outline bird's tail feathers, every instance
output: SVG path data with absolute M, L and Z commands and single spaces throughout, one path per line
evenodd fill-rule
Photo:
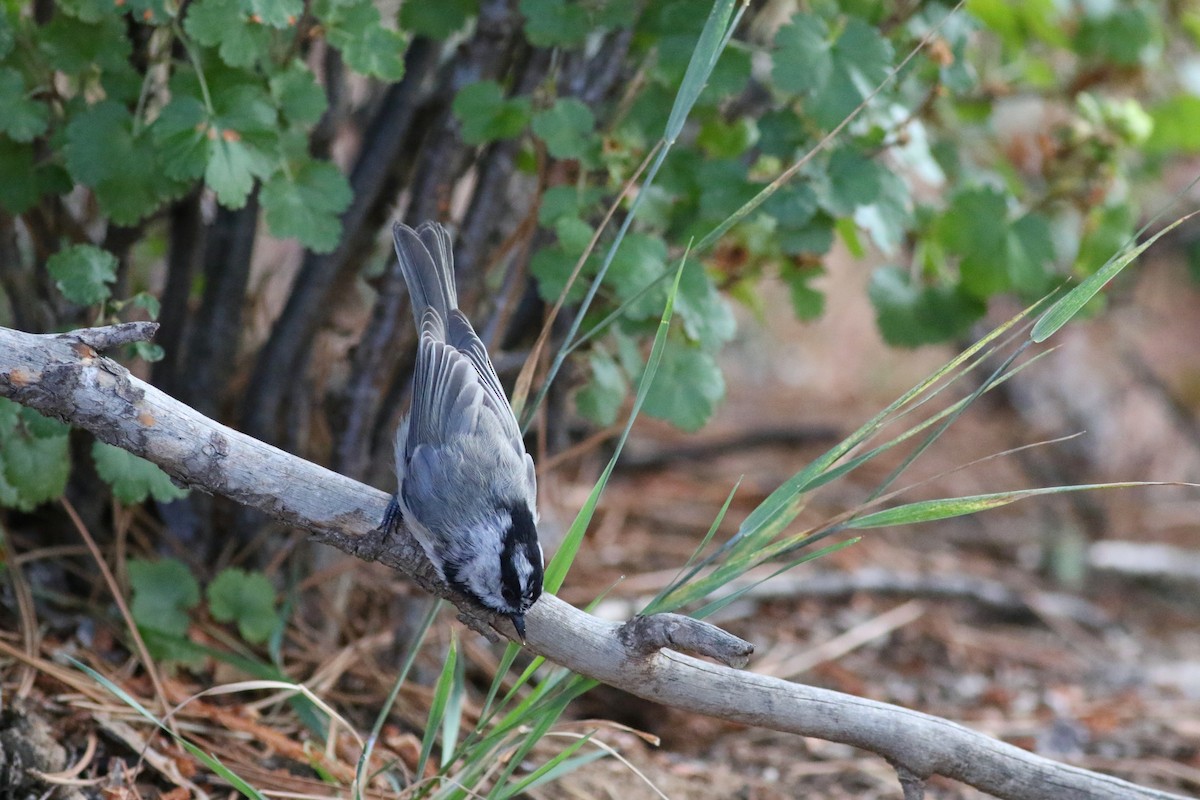
M 420 330 L 426 309 L 433 308 L 444 324 L 458 305 L 449 235 L 438 222 L 426 222 L 414 229 L 397 221 L 393 226 L 393 236 L 395 248 L 410 295 L 414 320 Z

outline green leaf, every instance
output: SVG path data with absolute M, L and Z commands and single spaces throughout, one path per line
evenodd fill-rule
M 519 135 L 529 122 L 530 110 L 530 100 L 525 97 L 506 99 L 500 85 L 494 81 L 480 81 L 469 85 L 460 90 L 453 102 L 453 112 L 462 125 L 463 140 L 470 144 L 481 144 L 489 141 L 509 138 Z
M 131 345 L 131 350 L 134 357 L 138 358 L 150 363 L 161 361 L 165 356 L 165 350 L 159 345 L 147 342 L 133 342 Z
M 140 308 L 144 309 L 151 320 L 157 320 L 161 310 L 161 304 L 156 296 L 146 291 L 142 291 L 134 295 L 128 299 L 127 303 Z
M 702 161 L 696 170 L 695 179 L 700 187 L 700 210 L 703 218 L 713 220 L 723 220 L 757 195 L 761 186 L 746 179 L 746 166 L 735 160 Z
M 1084 275 L 1092 274 L 1109 260 L 1113 254 L 1119 252 L 1131 238 L 1135 229 L 1135 212 L 1132 206 L 1127 203 L 1118 203 L 1091 209 L 1084 223 L 1084 233 L 1074 267 Z
M 553 106 L 533 115 L 531 126 L 533 133 L 544 141 L 551 156 L 560 159 L 581 159 L 598 145 L 592 137 L 595 119 L 590 109 L 582 102 L 573 98 L 564 98 L 556 101 Z
M 727 122 L 722 119 L 714 117 L 704 122 L 696 138 L 696 144 L 703 149 L 709 158 L 734 158 L 746 152 L 758 140 L 758 130 L 754 119 L 743 117 Z
M 47 105 L 29 98 L 20 71 L 6 67 L 0 67 L 0 106 L 4 111 L 0 116 L 0 133 L 6 134 L 13 140 L 20 142 L 28 142 L 44 133 L 48 125 L 49 109 Z
M 542 201 L 538 210 L 538 222 L 542 227 L 551 228 L 562 218 L 582 218 L 586 210 L 592 207 L 602 195 L 598 187 L 556 186 L 547 190 L 542 197 Z
M 92 188 L 103 209 L 117 224 L 132 225 L 151 213 L 161 204 L 184 188 L 164 172 L 150 135 L 144 131 L 134 133 L 132 115 L 123 105 L 107 99 L 76 115 L 67 126 L 65 149 L 67 168 L 74 179 Z
M 451 694 L 455 687 L 457 670 L 457 636 L 452 634 L 450 644 L 441 673 L 435 685 L 422 743 L 417 769 L 418 774 L 424 774 L 424 769 L 430 755 L 449 702 Z
M 521 13 L 525 18 L 525 34 L 530 44 L 538 47 L 571 46 L 581 44 L 592 28 L 592 24 L 584 4 L 562 0 L 521 0 L 519 7 Z
M 824 205 L 833 213 L 839 215 L 850 215 L 859 207 L 873 204 L 882 190 L 884 168 L 857 150 L 849 147 L 843 147 L 834 152 L 830 159 L 826 175 L 830 187 Z
M 1006 194 L 994 188 L 982 187 L 962 190 L 955 194 L 948 208 L 935 224 L 935 235 L 948 252 L 961 256 L 961 282 L 964 289 L 980 299 L 1009 289 L 1011 283 L 1007 267 L 1006 239 L 1008 231 Z
M 15 44 L 15 36 L 7 9 L 0 7 L 0 59 L 7 57 L 12 50 Z
M 56 14 L 52 20 L 40 29 L 38 45 L 52 67 L 72 76 L 98 72 L 107 100 L 136 102 L 143 79 L 131 65 L 132 44 L 126 30 L 125 17 L 109 13 L 91 24 L 64 14 Z
M 216 114 L 212 126 L 206 133 L 209 144 L 209 158 L 205 172 L 205 183 L 215 191 L 221 204 L 234 210 L 243 207 L 256 177 L 264 178 L 274 172 L 278 163 L 276 149 L 278 145 L 277 114 L 271 98 L 257 86 L 237 85 L 220 92 L 214 92 L 213 102 Z
M 1046 268 L 1054 261 L 1055 253 L 1048 220 L 1039 214 L 1029 213 L 1014 222 L 1007 233 L 1005 251 L 1009 276 L 1015 288 L 1027 297 L 1041 297 L 1049 288 L 1049 278 Z
M 849 17 L 838 32 L 831 31 L 824 21 L 810 14 L 801 13 L 794 16 L 791 24 L 782 28 L 776 36 L 772 80 L 779 89 L 809 97 L 808 109 L 817 124 L 826 129 L 836 126 L 858 106 L 888 76 L 894 54 L 891 44 L 872 26 L 857 17 Z
M 1151 54 L 1161 46 L 1160 34 L 1155 23 L 1156 18 L 1149 11 L 1130 3 L 1123 8 L 1119 3 L 1109 14 L 1085 13 L 1076 33 L 1074 45 L 1080 55 L 1095 57 L 1127 66 L 1136 66 L 1149 60 Z
M 1175 151 L 1190 153 L 1200 152 L 1200 97 L 1192 94 L 1178 94 L 1151 109 L 1150 114 L 1153 121 L 1152 132 L 1145 145 L 1147 150 L 1157 153 L 1165 153 Z
M 757 126 L 759 134 L 758 147 L 763 154 L 791 161 L 795 154 L 809 139 L 803 119 L 791 108 L 769 109 L 757 119 Z
M 665 306 L 644 368 L 639 379 L 633 406 L 621 435 L 618 440 L 614 453 L 577 514 L 557 551 L 545 568 L 544 589 L 553 594 L 559 590 L 579 549 L 600 497 L 623 449 L 633 425 L 656 381 L 664 352 L 667 346 L 674 301 L 677 291 L 679 276 L 677 271 L 675 282 L 668 294 Z
M 42 193 L 35 171 L 34 150 L 32 145 L 14 142 L 4 137 L 0 137 L 0 205 L 14 216 L 22 214 L 36 204 Z
M 262 24 L 252 21 L 243 4 L 238 0 L 196 0 L 188 9 L 184 22 L 184 28 L 188 35 L 204 46 L 217 47 L 220 58 L 227 64 L 234 67 L 252 67 L 269 56 L 271 41 L 270 31 Z
M 1043 342 L 1055 333 L 1076 315 L 1103 287 L 1161 237 L 1198 213 L 1194 212 L 1175 221 L 1138 246 L 1113 255 L 1107 263 L 1060 299 L 1039 318 L 1031 331 L 1030 338 L 1037 343 Z
M 276 102 L 281 114 L 292 123 L 303 125 L 310 125 L 318 122 L 327 109 L 328 102 L 324 91 L 317 82 L 313 74 L 301 60 L 295 60 L 283 71 L 272 75 L 269 82 L 271 94 Z M 422 4 L 405 3 L 403 8 Z
M 74 245 L 52 255 L 47 262 L 47 268 L 57 287 L 69 301 L 82 305 L 92 305 L 108 299 L 111 293 L 108 285 L 116 280 L 117 258 L 110 253 L 92 245 Z
M 540 249 L 531 259 L 529 269 L 531 274 L 537 281 L 539 294 L 546 302 L 557 302 L 579 258 L 579 254 L 574 254 L 567 251 L 559 244 Z M 586 288 L 578 279 L 572 286 L 567 298 L 568 302 L 577 302 L 583 298 Z M 585 277 L 590 273 L 586 264 L 580 276 Z
M 406 40 L 402 33 L 382 27 L 379 11 L 371 0 L 358 0 L 345 4 L 325 0 L 317 6 L 317 15 L 324 22 L 329 43 L 339 50 L 346 61 L 357 72 L 390 81 L 398 81 L 403 77 Z
M 816 214 L 807 224 L 797 228 L 781 228 L 778 237 L 779 244 L 784 253 L 792 256 L 819 255 L 829 252 L 833 242 L 834 219 L 826 214 Z
M 593 350 L 589 355 L 589 363 L 592 373 L 591 380 L 576 395 L 576 405 L 580 413 L 597 424 L 605 427 L 614 424 L 628 391 L 628 384 L 620 367 L 612 357 L 600 350 Z
M 208 587 L 206 592 L 210 611 L 214 618 L 222 622 L 236 622 L 241 636 L 249 643 L 259 644 L 265 641 L 280 622 L 276 607 L 276 591 L 266 576 L 259 572 L 249 572 L 236 568 L 227 568 L 220 573 Z
M 196 97 L 177 92 L 170 102 L 164 107 L 151 127 L 151 134 L 162 151 L 165 172 L 171 177 L 181 180 L 193 180 L 202 176 L 206 169 L 212 144 L 208 135 L 211 131 L 207 112 L 202 101 Z
M 675 301 L 675 311 L 682 323 L 683 329 L 690 338 L 697 341 L 706 349 L 715 351 L 723 344 L 732 339 L 736 332 L 736 321 L 731 307 L 717 289 L 701 262 L 689 259 L 684 267 L 679 283 L 678 294 Z
M 406 2 L 401 5 L 399 18 L 402 28 L 413 33 L 440 40 L 445 39 L 463 28 L 468 20 L 477 14 L 478 0 L 440 0 L 436 2 Z
M 782 91 L 800 94 L 807 93 L 826 85 L 834 67 L 827 38 L 829 31 L 823 20 L 811 14 L 799 13 L 794 16 L 789 24 L 779 29 L 775 39 L 775 50 L 773 54 L 772 79 L 776 87 Z
M 141 503 L 151 496 L 158 502 L 168 502 L 187 496 L 187 491 L 174 485 L 168 475 L 153 463 L 117 447 L 96 440 L 92 448 L 92 456 L 98 475 L 111 486 L 117 500 L 127 505 Z
M 22 424 L 29 435 L 38 438 L 56 438 L 66 436 L 70 429 L 68 425 L 61 421 L 44 415 L 34 409 L 21 406 L 20 411 Z
M 34 421 L 42 418 L 34 412 L 28 414 L 22 411 L 24 425 L 11 431 L 8 435 L 0 438 L 0 465 L 4 486 L 0 488 L 0 496 L 6 504 L 23 511 L 29 511 L 43 503 L 62 496 L 70 470 L 70 460 L 68 448 L 68 436 L 62 424 L 49 419 L 44 430 Z
M 641 295 L 643 289 L 666 271 L 667 247 L 662 239 L 642 234 L 629 234 L 624 239 L 612 260 L 604 282 L 613 287 L 618 302 L 629 303 L 625 310 L 626 317 L 633 319 L 655 319 L 659 317 L 666 297 L 667 287 L 661 284 Z M 676 299 L 676 313 L 680 309 Z
M 784 187 L 775 193 L 762 204 L 763 211 L 775 218 L 781 227 L 789 229 L 801 229 L 813 219 L 818 207 L 817 195 L 808 184 L 796 183 Z
M 724 378 L 712 354 L 677 337 L 672 337 L 666 344 L 658 370 L 645 401 L 644 409 L 647 414 L 668 421 L 686 431 L 698 431 L 712 416 L 725 393 Z
M 910 347 L 944 341 L 967 331 L 970 325 L 982 316 L 986 309 L 984 302 L 953 287 L 914 285 L 907 272 L 897 267 L 883 267 L 874 272 L 867 293 L 876 311 L 877 323 L 884 338 L 889 344 Z
M 249 0 L 249 5 L 252 13 L 260 23 L 281 29 L 293 26 L 304 11 L 304 0 Z
M 867 230 L 877 247 L 886 254 L 894 254 L 903 246 L 913 223 L 912 200 L 907 183 L 899 174 L 885 170 L 880 175 L 880 190 L 874 202 L 868 206 L 858 208 L 854 215 L 855 223 Z
M 22 410 L 24 407 L 14 401 L 0 397 L 0 437 L 9 435 L 15 430 L 20 421 Z
M 1039 40 L 1058 47 L 1067 47 L 1069 43 L 1060 5 L 1054 0 L 1024 0 L 1018 4 L 1007 0 L 968 0 L 966 7 L 969 13 L 1001 36 L 1008 48 L 1027 50 L 1031 40 Z
M 131 559 L 127 566 L 132 592 L 131 613 L 137 625 L 171 636 L 182 637 L 186 634 L 189 623 L 188 612 L 199 604 L 200 598 L 200 587 L 186 565 L 175 559 L 168 558 L 155 561 Z
M 825 295 L 810 285 L 812 281 L 824 274 L 824 269 L 818 266 L 805 268 L 790 266 L 781 271 L 781 277 L 788 286 L 794 313 L 798 319 L 806 321 L 816 319 L 822 315 L 825 305 Z
M 266 182 L 260 195 L 267 223 L 274 235 L 280 237 L 294 236 L 304 245 L 315 252 L 331 252 L 340 240 L 342 229 L 340 215 L 349 205 L 353 196 L 348 181 L 334 165 L 327 162 L 309 161 L 287 174 L 278 173 Z

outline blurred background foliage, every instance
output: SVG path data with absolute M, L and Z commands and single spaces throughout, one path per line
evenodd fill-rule
M 451 0 L 377 4 L 372 0 L 0 0 L 0 323 L 28 331 L 56 331 L 115 319 L 158 318 L 157 342 L 126 354 L 149 380 L 206 414 L 357 478 L 391 488 L 391 437 L 406 401 L 414 335 L 388 234 L 391 219 L 450 223 L 463 300 L 510 386 L 544 320 L 624 185 L 658 144 L 711 3 L 706 0 Z M 1178 154 L 1200 150 L 1200 10 L 1179 2 L 768 0 L 751 3 L 653 185 L 641 185 L 617 205 L 618 220 L 638 193 L 641 207 L 581 325 L 583 333 L 620 312 L 579 349 L 536 413 L 540 453 L 560 452 L 595 425 L 611 425 L 627 402 L 662 308 L 671 261 L 696 244 L 681 278 L 674 329 L 644 411 L 690 431 L 703 427 L 725 395 L 718 353 L 737 334 L 733 304 L 757 308 L 765 278 L 780 278 L 800 319 L 827 314 L 819 278 L 834 247 L 882 261 L 867 289 L 885 339 L 902 347 L 962 337 L 998 294 L 1030 300 L 1096 269 L 1131 236 L 1142 217 L 1145 193 Z M 183 497 L 151 466 L 75 440 L 62 426 L 6 404 L 0 406 L 0 504 L 28 511 L 69 488 L 88 520 L 102 520 L 110 483 L 121 503 L 153 498 L 172 533 L 206 551 L 221 546 L 216 529 L 244 542 L 261 522 L 207 498 Z M 567 314 L 554 323 L 551 345 L 559 345 L 609 242 L 607 231 L 566 295 Z

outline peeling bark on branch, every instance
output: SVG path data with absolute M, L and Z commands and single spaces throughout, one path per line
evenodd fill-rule
M 97 355 L 89 342 L 114 341 L 125 334 L 86 331 L 57 335 L 34 335 L 0 328 L 0 394 L 92 432 L 99 438 L 155 462 L 176 480 L 200 490 L 224 495 L 312 532 L 314 539 L 351 554 L 381 562 L 409 576 L 427 590 L 453 601 L 472 617 L 488 618 L 494 628 L 507 636 L 512 629 L 505 619 L 491 618 L 448 590 L 438 579 L 414 539 L 405 531 L 390 537 L 377 530 L 389 496 L 216 423 L 133 376 L 119 364 Z M 907 782 L 906 793 L 929 776 L 942 774 L 999 797 L 1026 800 L 1176 798 L 1180 796 L 1138 787 L 1120 779 L 1057 763 L 939 718 L 895 706 L 742 671 L 665 649 L 632 658 L 621 636 L 621 625 L 600 620 L 546 594 L 527 613 L 527 648 L 567 668 L 649 700 L 727 720 L 849 744 L 883 756 Z M 625 638 L 657 645 L 674 642 L 669 619 L 649 620 L 625 629 Z

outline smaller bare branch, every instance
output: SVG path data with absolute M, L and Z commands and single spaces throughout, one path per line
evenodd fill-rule
M 665 648 L 691 655 L 710 657 L 728 666 L 740 668 L 745 666 L 754 649 L 752 644 L 711 624 L 671 612 L 646 616 L 636 616 L 618 629 L 618 638 L 627 650 L 634 655 L 644 657 Z
M 136 321 L 100 327 L 80 329 L 58 335 L 59 338 L 83 344 L 98 352 L 103 352 L 119 346 L 137 342 L 150 341 L 159 328 L 158 322 Z
M 904 800 L 924 800 L 925 794 L 925 779 L 903 765 L 893 763 L 901 785 Z

